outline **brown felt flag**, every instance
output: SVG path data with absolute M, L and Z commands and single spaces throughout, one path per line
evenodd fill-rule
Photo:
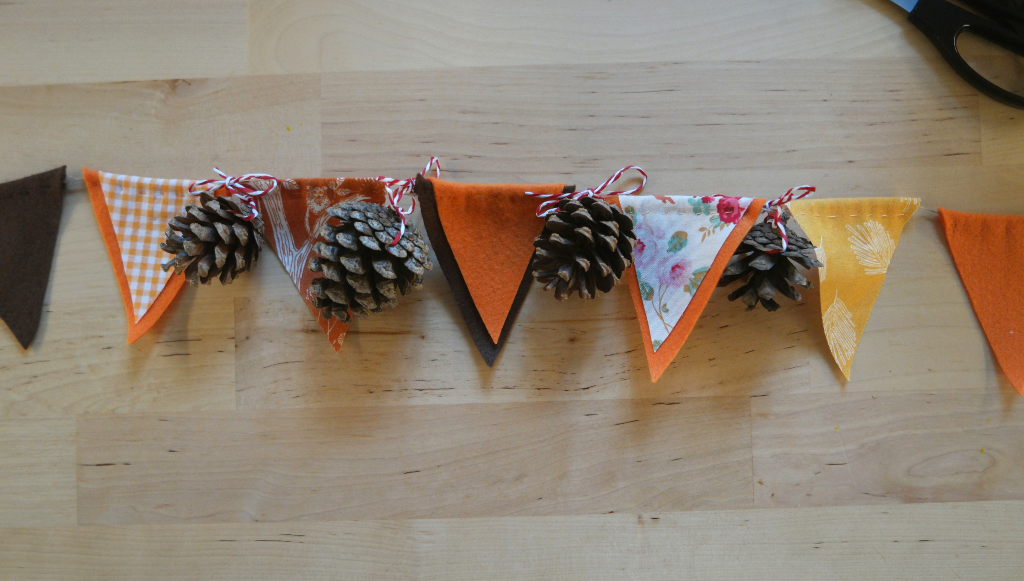
M 978 319 L 1000 366 L 1018 395 L 1024 395 L 1024 304 L 1019 297 L 1024 284 L 1024 216 L 990 215 L 951 211 L 939 208 L 939 212 L 952 255 Z
M 476 346 L 489 366 L 493 364 L 506 340 L 532 281 L 530 266 L 534 250 L 533 241 L 543 230 L 544 220 L 536 216 L 538 201 L 524 193 L 557 194 L 566 189 L 563 184 L 531 185 L 513 185 L 463 184 L 419 176 L 414 187 L 420 201 L 424 225 L 433 248 Z
M 53 170 L 0 185 L 0 290 L 0 316 L 6 323 L 20 344 L 27 349 L 36 335 L 41 318 L 61 218 L 66 170 L 62 167 Z

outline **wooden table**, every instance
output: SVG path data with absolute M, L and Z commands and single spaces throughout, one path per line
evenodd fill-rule
M 995 364 L 950 259 L 936 219 L 936 208 L 1024 214 L 1024 114 L 983 98 L 956 77 L 894 5 L 882 0 L 777 0 L 610 2 L 178 0 L 31 1 L 0 6 L 0 181 L 67 165 L 72 176 L 41 331 L 28 352 L 0 325 L 0 579 L 929 579 L 1024 579 L 1024 406 Z M 234 175 L 258 170 L 285 177 L 413 175 L 430 154 L 441 157 L 448 177 L 460 181 L 555 181 L 594 186 L 623 164 L 638 163 L 651 174 L 650 194 L 777 196 L 793 185 L 812 182 L 823 197 L 918 196 L 923 206 L 908 225 L 846 383 L 832 363 L 821 327 L 817 293 L 774 314 L 747 312 L 717 292 L 689 341 L 658 384 L 650 384 L 633 309 L 624 287 L 595 302 L 559 304 L 535 287 L 495 368 L 486 368 L 472 345 L 440 271 L 395 310 L 355 324 L 340 354 L 334 355 L 275 257 L 232 286 L 188 289 L 151 333 L 127 347 L 124 310 L 80 176 L 80 166 L 153 177 L 210 178 L 215 165 Z

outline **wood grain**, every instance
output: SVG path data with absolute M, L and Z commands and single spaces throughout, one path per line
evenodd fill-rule
M 517 2 L 449 0 L 427 3 L 404 0 L 331 2 L 326 0 L 259 0 L 251 3 L 249 58 L 251 74 L 307 72 L 426 69 L 512 65 L 749 60 L 762 59 L 883 58 L 917 56 L 934 50 L 923 35 L 906 22 L 906 14 L 884 0 L 853 1 L 801 0 L 744 0 L 730 2 L 727 11 L 714 3 L 663 0 L 641 3 Z M 378 34 L 382 30 L 402 32 Z
M 68 526 L 77 524 L 76 506 L 75 445 L 75 421 L 71 418 L 53 418 L 11 419 L 0 421 L 0 527 Z
M 488 368 L 473 346 L 442 275 L 433 272 L 426 277 L 425 290 L 404 300 L 395 311 L 353 325 L 341 352 L 335 355 L 305 305 L 292 300 L 269 300 L 260 296 L 236 300 L 239 405 L 247 410 L 334 406 L 655 398 L 676 403 L 681 397 L 737 395 L 766 392 L 776 385 L 798 390 L 808 388 L 807 358 L 818 349 L 805 338 L 817 312 L 799 306 L 785 317 L 746 312 L 717 293 L 688 342 L 659 383 L 651 384 L 642 349 L 638 324 L 626 288 L 618 289 L 596 302 L 558 303 L 540 288 L 532 289 L 506 347 L 493 368 Z M 743 345 L 743 349 L 730 349 L 726 345 Z M 754 338 L 764 332 L 765 341 Z
M 0 6 L 0 85 L 21 85 L 121 81 L 236 75 L 245 73 L 247 66 L 247 6 L 245 0 L 178 0 L 141 3 L 130 0 L 94 0 L 70 3 L 62 0 L 30 0 L 23 2 L 6 2 Z
M 981 165 L 978 98 L 948 67 L 920 59 L 852 60 L 810 60 L 704 63 L 650 63 L 641 67 L 619 64 L 442 70 L 404 73 L 336 73 L 323 75 L 323 168 L 329 175 L 371 175 L 398 163 L 415 169 L 423 156 L 435 155 L 456 164 L 508 178 L 529 171 L 533 180 L 564 180 L 585 170 L 599 170 L 602 178 L 629 162 L 656 173 L 673 170 L 886 167 Z M 396 144 L 389 127 L 401 128 L 401 141 Z M 471 182 L 472 174 L 459 174 L 458 179 Z
M 294 177 L 317 176 L 320 171 L 319 77 L 314 75 L 237 78 L 189 79 L 150 82 L 38 87 L 0 87 L 0 118 L 4 118 L 4 131 L 0 133 L 0 150 L 7 161 L 0 170 L 0 179 L 7 180 L 67 164 L 70 177 L 80 177 L 81 166 L 130 175 L 192 179 L 211 177 L 214 165 L 237 174 L 259 171 Z M 84 189 L 80 180 L 71 184 Z
M 749 405 L 746 398 L 691 398 L 672 406 L 652 399 L 623 402 L 564 402 L 328 409 L 293 412 L 101 415 L 80 416 L 78 427 L 79 523 L 112 525 L 158 523 L 421 518 L 579 514 L 751 507 L 751 489 Z
M 284 578 L 302 580 L 353 579 L 593 579 L 604 580 L 697 578 L 722 581 L 776 579 L 789 581 L 887 579 L 930 581 L 968 579 L 1016 581 L 1024 565 L 1024 545 L 1015 531 L 1024 515 L 1024 503 L 1018 501 L 763 510 L 745 510 L 619 515 L 400 521 L 348 521 L 328 523 L 269 523 L 0 529 L 0 576 L 22 579 L 176 579 L 187 578 L 267 580 Z
M 870 393 L 770 396 L 752 400 L 755 499 L 758 507 L 809 506 L 935 502 L 1024 498 L 1024 458 L 1019 443 L 1024 435 L 1024 406 L 1015 397 L 990 391 L 981 393 L 955 392 L 902 394 Z

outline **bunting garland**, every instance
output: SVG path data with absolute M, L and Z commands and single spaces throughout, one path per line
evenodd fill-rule
M 37 334 L 42 314 L 43 305 L 50 275 L 62 211 L 65 188 L 66 167 L 59 168 L 0 185 L 0 309 L 0 316 L 23 348 L 27 349 Z
M 125 307 L 129 345 L 143 335 L 169 307 L 185 282 L 229 281 L 253 267 L 263 240 L 273 249 L 336 352 L 341 349 L 352 314 L 363 317 L 397 305 L 398 297 L 420 287 L 435 253 L 471 335 L 486 364 L 492 367 L 508 336 L 534 277 L 561 301 L 573 294 L 592 299 L 610 291 L 624 275 L 629 283 L 653 382 L 659 379 L 684 344 L 716 287 L 740 279 L 749 281 L 729 296 L 776 310 L 775 293 L 800 301 L 794 286 L 812 287 L 799 269 L 819 268 L 823 329 L 833 358 L 846 377 L 905 224 L 921 203 L 913 198 L 801 199 L 815 191 L 811 186 L 796 187 L 777 200 L 719 196 L 640 196 L 648 176 L 638 166 L 625 166 L 598 187 L 579 191 L 568 185 L 461 184 L 440 179 L 440 163 L 433 157 L 416 179 L 370 178 L 280 179 L 267 174 L 253 174 L 202 181 L 138 177 L 83 169 L 83 176 Z M 939 210 L 952 255 L 993 352 L 1014 388 L 1024 396 L 1024 308 L 998 291 L 1024 286 L 1024 217 L 983 215 Z M 39 324 L 59 223 L 66 170 L 60 169 L 0 185 L 0 277 L 0 315 L 25 349 L 31 343 Z M 604 192 L 629 169 L 642 173 L 643 183 L 628 191 Z M 418 204 L 433 248 L 406 220 Z M 765 222 L 752 229 L 764 207 L 769 209 Z M 788 231 L 790 214 L 801 230 Z
M 1000 366 L 1018 395 L 1024 395 L 1024 303 L 1020 299 L 1020 293 L 1024 286 L 1024 216 L 988 215 L 952 211 L 940 208 L 939 213 L 952 256 L 977 317 Z
M 892 257 L 895 252 L 903 227 L 919 206 L 918 198 L 866 198 L 799 200 L 788 204 L 793 216 L 816 247 L 818 260 L 825 265 L 819 271 L 822 319 L 826 337 L 833 356 L 846 378 L 850 378 L 853 358 L 875 301 L 881 289 Z

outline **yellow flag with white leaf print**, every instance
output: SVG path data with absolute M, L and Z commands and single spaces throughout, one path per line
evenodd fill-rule
M 826 266 L 819 269 L 820 292 L 823 324 L 831 352 L 845 375 L 849 380 L 853 357 L 885 277 L 905 223 L 920 205 L 917 198 L 859 198 L 800 200 L 789 203 L 791 213 L 817 249 L 818 260 Z

